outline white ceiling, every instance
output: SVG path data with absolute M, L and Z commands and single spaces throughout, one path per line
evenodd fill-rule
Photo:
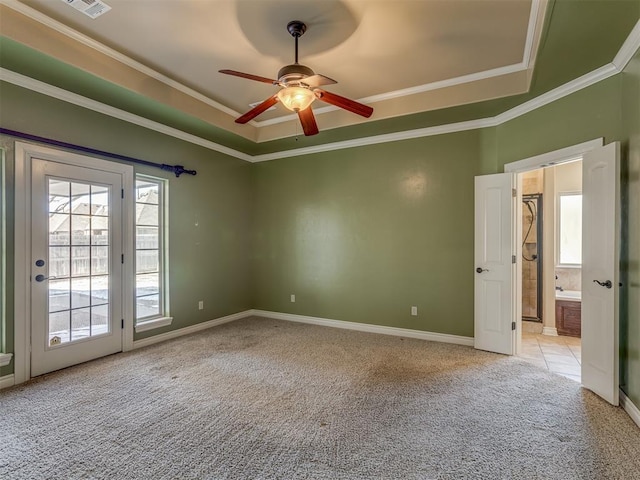
M 300 41 L 300 62 L 340 83 L 325 88 L 330 91 L 371 105 L 375 111 L 370 121 L 521 93 L 528 89 L 544 13 L 545 0 L 156 0 L 104 0 L 112 9 L 94 20 L 59 0 L 7 0 L 6 4 L 64 35 L 79 31 L 86 46 L 102 45 L 131 59 L 130 65 L 150 68 L 162 75 L 154 76 L 184 93 L 205 95 L 207 106 L 233 118 L 250 109 L 250 104 L 261 101 L 275 93 L 278 87 L 220 74 L 218 70 L 228 68 L 275 79 L 281 67 L 294 61 L 294 41 L 285 28 L 290 20 L 303 20 L 309 28 Z M 279 104 L 274 110 L 262 114 L 250 125 L 240 127 L 236 132 L 257 142 L 294 134 L 291 123 L 298 120 Z M 360 117 L 317 102 L 313 106 L 321 130 L 366 121 Z M 200 117 L 225 128 L 226 124 L 203 112 Z M 165 102 L 179 109 L 179 103 L 172 105 L 171 95 L 166 95 Z M 145 94 L 144 85 L 139 85 L 138 92 Z

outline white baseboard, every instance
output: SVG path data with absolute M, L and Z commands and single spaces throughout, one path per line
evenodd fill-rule
M 469 337 L 438 333 L 394 327 L 375 325 L 314 317 L 292 314 L 259 310 L 252 310 L 253 315 L 281 320 L 325 326 L 366 332 L 397 336 L 469 346 L 474 346 L 474 339 Z
M 9 374 L 11 375 L 7 375 L 0 377 L 0 390 L 6 388 L 10 387 L 15 385 L 15 381 L 14 374 Z
M 557 328 L 555 327 L 548 327 L 544 326 L 543 329 L 542 333 L 543 335 L 554 336 L 558 336 Z
M 620 392 L 620 403 L 621 407 L 625 410 L 634 422 L 640 427 L 640 410 L 626 395 L 621 389 Z
M 186 327 L 139 340 L 133 342 L 133 349 L 144 347 L 171 339 L 186 335 L 206 329 L 226 323 L 248 317 L 253 315 L 253 310 L 247 310 L 245 311 L 193 325 Z

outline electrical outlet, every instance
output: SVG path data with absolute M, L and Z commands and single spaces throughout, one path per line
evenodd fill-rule
M 198 302 L 198 306 L 199 310 L 203 310 L 204 308 L 204 303 L 202 300 Z
M 418 314 L 418 307 L 416 306 L 412 306 L 411 309 L 411 315 L 413 316 L 417 316 Z
M 295 303 L 296 301 L 296 299 L 295 294 L 291 294 L 290 297 L 290 299 L 291 303 Z

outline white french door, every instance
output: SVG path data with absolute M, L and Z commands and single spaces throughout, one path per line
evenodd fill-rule
M 582 353 L 581 378 L 583 385 L 614 405 L 619 404 L 619 327 L 618 295 L 619 287 L 619 261 L 620 203 L 619 170 L 620 144 L 615 142 L 584 154 L 583 160 L 582 305 L 581 319 Z
M 36 158 L 31 158 L 31 377 L 121 351 L 123 345 L 121 320 L 123 316 L 122 282 L 123 278 L 123 235 L 122 226 L 123 204 L 123 179 L 121 174 Z
M 474 248 L 475 252 L 474 313 L 474 348 L 510 355 L 514 353 L 515 339 L 514 319 L 517 306 L 515 281 L 516 265 L 514 261 L 516 228 L 515 219 L 515 198 L 513 194 L 516 184 L 515 174 L 509 173 L 480 176 L 475 178 L 475 233 Z

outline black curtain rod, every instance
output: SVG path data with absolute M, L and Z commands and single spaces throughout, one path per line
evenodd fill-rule
M 172 172 L 178 177 L 182 174 L 197 175 L 196 170 L 187 170 L 181 165 L 173 165 L 161 164 L 117 154 L 64 142 L 12 130 L 0 127 L 0 133 L 28 140 L 35 141 L 55 146 L 69 149 L 119 160 L 127 162 L 149 166 Z

